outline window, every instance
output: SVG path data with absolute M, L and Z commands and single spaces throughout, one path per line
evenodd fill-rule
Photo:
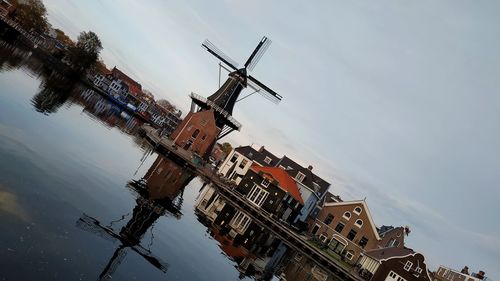
M 324 243 L 326 242 L 327 238 L 328 237 L 322 234 L 319 236 L 320 241 Z
M 320 228 L 320 226 L 321 225 L 315 224 L 314 228 L 313 228 L 311 233 L 314 235 L 317 233 Z
M 266 156 L 264 160 L 265 163 L 270 164 L 272 160 L 271 158 Z
M 295 178 L 298 182 L 302 182 L 304 180 L 305 176 L 303 173 L 299 172 L 298 173 Z
M 329 225 L 333 220 L 334 216 L 330 214 L 328 214 L 324 221 L 324 224 Z
M 411 268 L 413 264 L 411 263 L 413 262 L 407 261 L 404 267 L 404 270 L 409 271 Z
M 354 256 L 352 252 L 349 251 L 345 253 L 347 254 L 345 255 L 347 259 L 352 260 L 352 259 Z
M 358 232 L 353 229 L 351 229 L 346 238 L 352 241 L 353 241 L 357 233 Z
M 357 207 L 354 209 L 354 214 L 355 212 L 358 216 L 362 211 L 361 207 Z
M 298 253 L 297 252 L 294 258 L 297 262 L 298 261 L 302 260 L 302 255 Z
M 421 272 L 422 274 L 422 268 L 418 267 L 415 269 L 416 272 L 420 274 Z
M 233 154 L 232 158 L 231 158 L 230 162 L 233 163 L 237 160 L 238 156 L 237 154 Z
M 363 236 L 360 240 L 358 244 L 359 244 L 360 247 L 364 249 L 364 248 L 367 244 L 368 242 L 368 238 L 367 238 Z
M 247 228 L 251 220 L 250 221 L 250 217 L 249 217 L 242 212 L 239 211 L 231 223 L 231 226 L 236 230 L 238 230 L 242 232 L 246 231 Z
M 247 197 L 249 201 L 250 201 L 259 207 L 263 204 L 269 193 L 258 186 L 254 184 L 254 186 L 250 192 Z
M 405 281 L 407 280 L 403 278 L 394 272 L 392 271 L 390 271 L 390 272 L 386 278 L 385 280 L 388 281 Z
M 248 160 L 244 159 L 243 159 L 239 166 L 239 168 L 243 169 L 246 165 L 248 162 Z
M 268 179 L 264 178 L 261 184 L 262 186 L 267 187 L 269 186 L 270 182 Z
M 346 225 L 341 222 L 339 222 L 335 228 L 335 231 L 339 233 L 341 233 L 345 226 Z
M 192 138 L 196 138 L 200 132 L 200 131 L 201 130 L 197 129 L 193 132 L 192 137 Z
M 363 225 L 363 221 L 361 219 L 357 219 L 359 220 L 355 220 L 357 221 L 355 222 L 356 226 L 361 227 Z
M 345 212 L 343 215 L 344 218 L 348 220 L 350 219 L 351 215 L 351 213 L 349 212 Z
M 204 126 L 206 126 L 208 122 L 208 120 L 204 119 L 201 121 L 201 125 Z

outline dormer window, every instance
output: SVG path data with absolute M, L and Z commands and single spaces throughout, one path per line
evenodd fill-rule
M 357 220 L 356 220 L 355 224 L 357 225 L 355 226 L 362 227 L 363 223 L 364 222 L 360 219 L 359 219 Z
M 270 164 L 272 160 L 271 158 L 266 156 L 264 160 L 264 161 L 266 164 Z
M 298 173 L 295 178 L 298 182 L 302 182 L 305 178 L 305 175 L 303 173 L 299 172 Z
M 269 186 L 270 182 L 268 179 L 264 178 L 261 184 L 262 186 L 267 187 Z
M 357 207 L 354 209 L 354 213 L 358 215 L 362 212 L 362 211 L 361 207 Z
M 348 221 L 350 219 L 351 215 L 351 213 L 350 212 L 346 212 L 343 214 L 343 218 L 347 219 Z
M 422 274 L 422 268 L 418 267 L 415 269 L 416 272 L 420 274 L 421 272 Z
M 409 271 L 410 271 L 410 270 L 412 267 L 413 263 L 409 261 L 407 261 L 404 267 L 404 270 Z

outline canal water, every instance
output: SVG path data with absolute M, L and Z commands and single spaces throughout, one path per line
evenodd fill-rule
M 262 228 L 254 228 L 248 238 L 240 235 L 244 223 L 234 221 L 235 211 L 233 206 L 217 197 L 210 185 L 184 166 L 182 162 L 159 155 L 137 133 L 141 123 L 96 93 L 54 71 L 27 50 L 13 43 L 0 40 L 0 280 L 289 280 L 334 280 L 332 276 L 301 255 L 292 251 Z

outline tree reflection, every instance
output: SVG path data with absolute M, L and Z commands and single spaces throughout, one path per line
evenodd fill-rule
M 67 100 L 72 93 L 72 91 L 75 87 L 76 82 L 68 79 L 60 75 L 53 73 L 53 74 L 45 78 L 41 83 L 39 87 L 39 91 L 31 100 L 33 106 L 35 107 L 36 111 L 42 113 L 46 115 L 56 112 Z

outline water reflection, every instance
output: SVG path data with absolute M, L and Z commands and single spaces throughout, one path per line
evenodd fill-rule
M 121 263 L 125 257 L 128 249 L 131 249 L 141 256 L 153 266 L 165 273 L 169 265 L 153 255 L 151 249 L 154 237 L 153 232 L 153 226 L 158 219 L 163 216 L 173 216 L 180 219 L 181 213 L 183 190 L 194 177 L 194 172 L 182 166 L 174 160 L 159 155 L 156 160 L 142 179 L 130 181 L 126 186 L 137 195 L 136 204 L 132 212 L 132 216 L 126 224 L 120 231 L 114 230 L 113 225 L 125 219 L 127 215 L 123 215 L 121 219 L 109 223 L 106 227 L 97 219 L 84 214 L 77 222 L 77 227 L 95 234 L 109 240 L 119 241 L 120 244 L 99 276 L 99 280 L 106 280 L 110 279 L 117 268 Z M 151 241 L 147 248 L 141 246 L 141 240 L 150 228 L 152 237 Z
M 129 252 L 137 253 L 157 274 L 174 272 L 176 266 L 181 273 L 181 280 L 190 280 L 192 276 L 204 276 L 204 272 L 186 272 L 190 270 L 208 270 L 199 268 L 193 269 L 180 263 L 172 257 L 181 259 L 187 257 L 188 250 L 165 246 L 159 247 L 158 239 L 168 245 L 172 240 L 187 241 L 173 236 L 189 235 L 189 231 L 202 227 L 211 239 L 201 241 L 200 257 L 211 256 L 201 252 L 211 250 L 211 245 L 217 244 L 224 260 L 229 261 L 240 279 L 273 280 L 334 280 L 334 276 L 301 253 L 294 251 L 262 225 L 252 220 L 250 216 L 222 198 L 210 183 L 201 181 L 192 181 L 197 175 L 178 159 L 159 155 L 141 177 L 132 181 L 128 175 L 119 186 L 128 181 L 125 187 L 134 195 L 133 205 L 129 206 L 113 220 L 108 218 L 109 214 L 91 213 L 93 208 L 81 209 L 71 215 L 70 226 L 63 224 L 65 220 L 53 220 L 59 222 L 51 224 L 40 219 L 41 223 L 52 231 L 60 227 L 73 228 L 76 220 L 76 232 L 84 234 L 89 232 L 117 244 L 115 248 L 105 253 L 106 261 L 96 267 L 91 263 L 86 269 L 81 263 L 74 269 L 68 266 L 60 274 L 67 279 L 74 272 L 82 271 L 87 274 L 89 266 L 92 273 L 91 279 L 107 280 L 113 277 Z M 36 111 L 46 115 L 55 113 L 63 106 L 81 108 L 81 114 L 107 128 L 116 128 L 142 147 L 146 146 L 144 140 L 135 134 L 143 124 L 97 93 L 58 73 L 32 56 L 30 52 L 0 40 L 0 72 L 16 69 L 21 69 L 33 77 L 37 77 L 40 84 L 37 91 L 30 99 Z M 27 214 L 16 202 L 18 195 L 0 191 L 0 211 L 14 215 L 18 218 L 27 219 Z M 169 218 L 178 221 L 191 219 L 185 213 L 194 211 L 196 215 L 195 225 L 175 225 L 181 229 L 167 229 L 168 235 L 155 237 L 155 226 L 161 225 L 162 218 Z M 74 249 L 71 243 L 78 244 L 88 242 L 77 234 L 72 236 L 67 235 L 68 242 L 60 245 L 56 252 L 65 247 L 68 257 Z M 184 202 L 184 189 L 191 183 L 189 188 L 196 189 L 197 197 L 194 203 L 190 201 Z M 219 263 L 206 260 L 207 267 L 224 266 Z M 44 238 L 32 241 L 42 250 L 46 250 L 41 242 Z M 75 263 L 79 263 L 84 259 L 78 254 L 74 254 Z M 16 240 L 5 235 L 0 237 L 9 243 Z M 147 272 L 140 272 L 147 280 L 154 280 Z M 67 141 L 71 141 L 78 145 L 79 139 L 69 136 Z M 232 274 L 230 273 L 212 273 L 211 277 Z M 56 264 L 56 255 L 46 259 Z M 25 274 L 31 277 L 37 274 L 34 270 Z M 148 163 L 148 157 L 144 157 L 140 163 Z M 169 252 L 164 249 L 176 249 L 178 252 Z M 196 247 L 190 244 L 182 247 Z M 120 278 L 117 272 L 114 278 Z M 87 245 L 92 250 L 94 245 Z M 113 146 L 111 142 L 105 147 Z M 151 155 L 147 150 L 145 156 Z M 35 216 L 33 210 L 27 209 Z M 12 233 L 16 230 L 11 226 Z M 89 177 L 98 175 L 92 173 Z M 19 264 L 24 260 L 19 258 Z M 36 260 L 36 254 L 32 254 Z

